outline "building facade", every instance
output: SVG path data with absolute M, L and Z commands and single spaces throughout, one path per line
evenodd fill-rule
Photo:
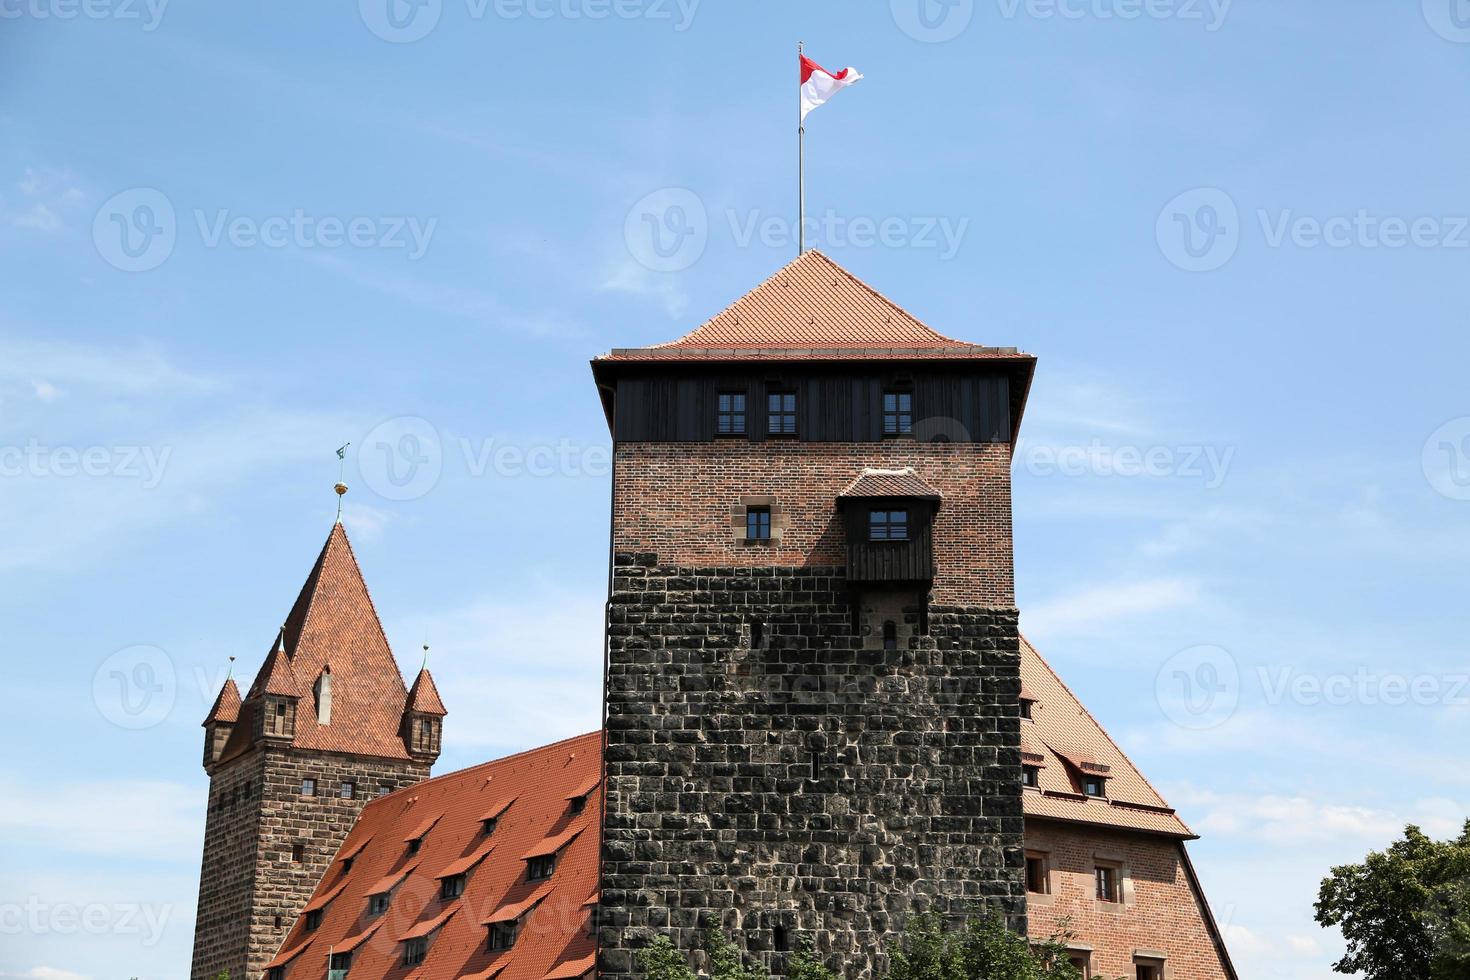
M 343 527 L 335 525 L 249 691 L 242 700 L 233 679 L 226 682 L 205 722 L 204 765 L 210 780 L 191 977 L 212 980 L 225 972 L 234 980 L 261 976 L 367 800 L 425 780 L 438 754 L 444 709 L 427 670 L 421 671 L 411 690 L 406 688 L 384 635 Z

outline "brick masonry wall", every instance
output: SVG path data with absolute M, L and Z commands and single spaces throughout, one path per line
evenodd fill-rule
M 254 750 L 217 769 L 211 781 L 192 974 L 194 980 L 210 980 L 226 969 L 232 980 L 258 980 L 330 863 L 363 806 L 377 794 L 380 785 L 398 789 L 428 778 L 429 766 L 423 763 L 268 746 Z M 232 794 L 248 780 L 252 785 L 251 797 L 231 803 Z M 345 799 L 338 795 L 342 781 L 355 782 L 355 798 Z M 317 796 L 300 795 L 304 778 L 317 780 Z M 302 845 L 302 861 L 293 860 L 293 846 Z
M 871 978 L 886 969 L 886 948 L 915 909 L 961 910 L 986 902 L 1024 926 L 1019 748 L 1019 645 L 1014 608 L 932 605 L 928 637 L 907 629 L 898 651 L 883 651 L 880 637 L 854 635 L 847 583 L 839 567 L 669 567 L 650 554 L 618 554 L 609 614 L 606 771 L 600 975 L 629 976 L 634 952 L 652 931 L 671 931 L 685 948 L 696 947 L 702 928 L 723 927 L 772 968 L 783 969 L 782 946 L 805 934 L 847 978 Z M 752 645 L 752 626 L 759 619 L 763 641 Z
M 1029 819 L 1025 831 L 1026 852 L 1044 854 L 1049 864 L 1050 894 L 1027 896 L 1031 935 L 1048 936 L 1063 930 L 1064 921 L 1078 943 L 1091 947 L 1091 975 L 1106 978 L 1135 976 L 1136 954 L 1165 953 L 1164 980 L 1224 980 L 1228 976 L 1206 925 L 1201 896 L 1195 894 L 1181 860 L 1181 843 L 1164 838 Z M 1099 861 L 1122 866 L 1123 903 L 1097 902 L 1094 871 Z
M 934 525 L 936 573 L 934 602 L 1009 607 L 1014 605 L 1010 484 L 1010 448 L 1007 444 L 886 442 L 882 443 L 807 443 L 770 440 L 760 443 L 729 441 L 709 443 L 620 443 L 615 449 L 613 521 L 616 551 L 657 553 L 664 564 L 694 566 L 845 566 L 845 538 L 835 498 L 865 467 L 890 468 L 913 466 L 921 477 L 945 496 Z M 749 495 L 771 495 L 781 508 L 786 522 L 780 541 L 754 547 L 737 540 L 731 526 L 731 506 Z

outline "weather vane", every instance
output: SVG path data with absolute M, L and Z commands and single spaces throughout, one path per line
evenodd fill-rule
M 339 460 L 339 480 L 333 488 L 338 496 L 337 509 L 337 523 L 341 523 L 342 498 L 348 490 L 345 480 L 345 458 L 346 450 L 352 444 L 348 442 L 337 449 L 336 454 Z

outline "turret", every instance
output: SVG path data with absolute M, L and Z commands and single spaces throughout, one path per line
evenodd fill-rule
M 284 647 L 284 629 L 275 650 L 271 652 L 247 698 L 254 704 L 252 737 L 256 740 L 280 740 L 289 744 L 296 736 L 297 708 L 302 694 Z
M 403 716 L 402 729 L 406 749 L 414 760 L 431 764 L 440 755 L 443 717 L 447 714 L 430 674 L 426 667 L 420 670 L 409 692 Z
M 239 719 L 241 700 L 237 686 L 232 678 L 227 678 L 202 726 L 205 730 L 203 764 L 208 772 L 220 758 L 225 746 Z

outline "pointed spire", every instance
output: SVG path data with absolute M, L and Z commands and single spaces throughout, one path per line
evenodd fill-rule
M 215 700 L 203 725 L 207 726 L 212 723 L 233 724 L 238 721 L 241 705 L 241 699 L 238 688 L 232 678 L 227 678 Z
M 251 695 L 266 694 L 297 698 L 302 696 L 301 691 L 290 662 L 282 644 L 270 653 L 262 667 L 251 690 Z
M 409 692 L 405 712 L 431 715 L 443 717 L 447 714 L 431 675 L 425 667 L 420 670 Z

